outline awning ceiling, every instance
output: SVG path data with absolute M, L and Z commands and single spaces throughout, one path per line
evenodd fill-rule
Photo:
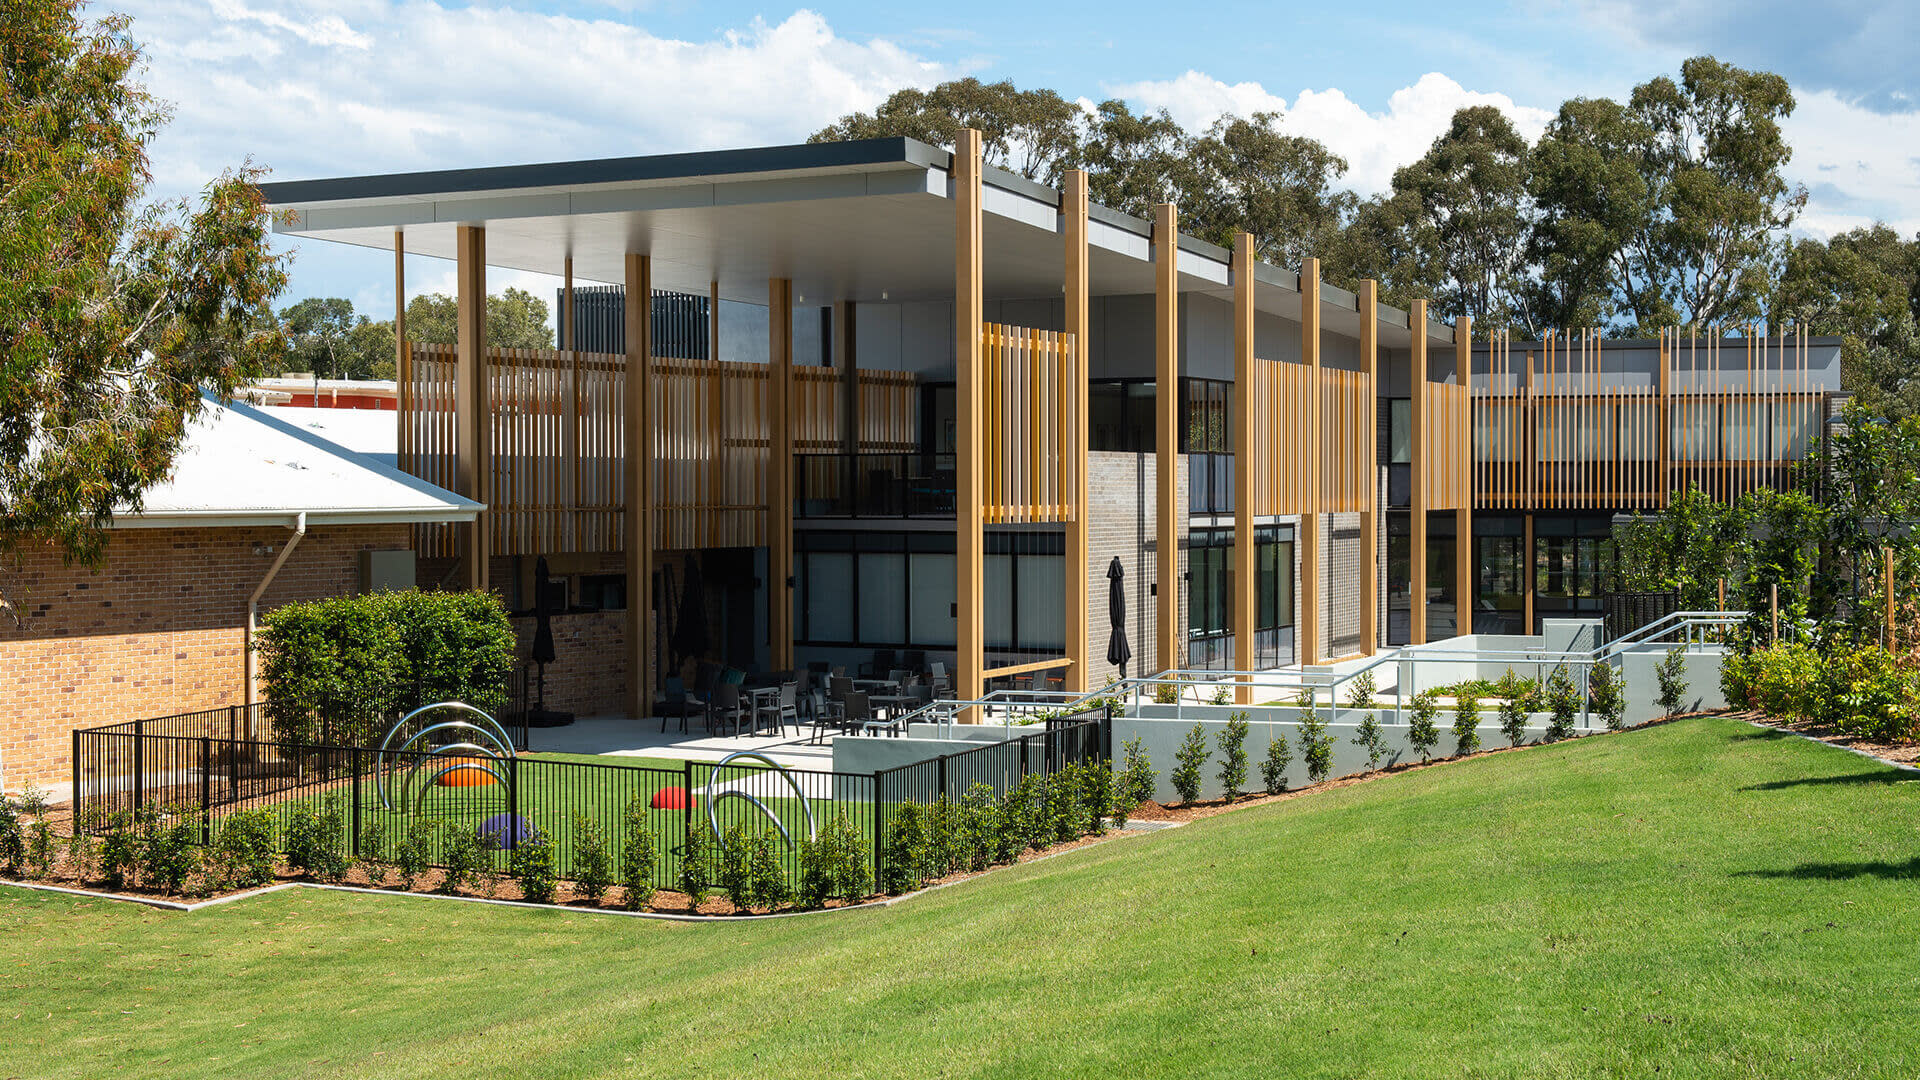
M 628 251 L 650 253 L 655 287 L 703 293 L 716 280 L 724 298 L 764 304 L 768 278 L 788 277 L 803 304 L 946 298 L 953 294 L 953 205 L 947 197 L 946 152 L 905 139 L 843 144 L 273 184 L 264 189 L 275 210 L 294 212 L 277 232 L 391 251 L 395 228 L 403 230 L 408 254 L 453 259 L 458 225 L 485 225 L 488 265 L 557 275 L 571 254 L 576 281 L 619 283 Z M 1062 289 L 1063 250 L 1057 219 L 1057 193 L 997 171 L 988 176 L 984 213 L 985 289 L 988 299 L 1056 296 Z M 1100 209 L 1090 229 L 1090 291 L 1095 295 L 1137 295 L 1154 291 L 1154 270 L 1146 223 Z M 1189 239 L 1182 243 L 1180 289 L 1232 300 L 1225 251 Z M 1299 299 L 1295 272 L 1261 266 L 1255 304 L 1264 311 L 1297 320 Z M 1325 287 L 1321 314 L 1326 331 L 1357 337 L 1358 316 L 1351 294 Z M 1405 313 L 1381 307 L 1381 345 L 1404 348 L 1410 343 Z M 1429 346 L 1452 345 L 1451 327 L 1429 325 Z

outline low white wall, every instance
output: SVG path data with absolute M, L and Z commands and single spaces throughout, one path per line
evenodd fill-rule
M 1626 695 L 1626 722 L 1631 725 L 1658 718 L 1665 713 L 1657 704 L 1658 692 L 1657 666 L 1665 660 L 1669 646 L 1651 645 L 1625 651 L 1620 657 Z M 1726 708 L 1727 704 L 1721 687 L 1720 676 L 1725 649 L 1718 645 L 1695 645 L 1687 647 L 1685 654 L 1686 691 L 1681 713 Z
M 1176 764 L 1175 753 L 1196 722 L 1205 730 L 1211 755 L 1202 770 L 1201 799 L 1217 799 L 1224 794 L 1217 776 L 1221 762 L 1217 739 L 1233 712 L 1246 712 L 1250 726 L 1245 748 L 1249 758 L 1247 790 L 1262 791 L 1260 765 L 1275 734 L 1284 736 L 1294 757 L 1286 772 L 1290 788 L 1308 784 L 1307 769 L 1302 758 L 1297 720 L 1301 710 L 1290 706 L 1230 706 L 1186 705 L 1177 711 L 1174 705 L 1148 705 L 1136 714 L 1114 718 L 1113 741 L 1116 769 L 1123 764 L 1125 741 L 1138 737 L 1157 774 L 1154 800 L 1167 804 L 1178 800 L 1169 777 Z M 1332 740 L 1333 761 L 1330 779 L 1366 770 L 1366 752 L 1352 742 L 1364 711 L 1342 708 L 1321 713 L 1329 719 L 1327 734 Z M 1406 740 L 1407 725 L 1394 723 L 1392 709 L 1374 710 L 1388 751 L 1381 766 L 1419 759 Z M 1497 711 L 1483 702 L 1478 732 L 1483 749 L 1508 745 L 1498 726 Z M 1442 734 L 1433 751 L 1436 758 L 1450 754 L 1455 746 L 1452 710 L 1442 709 L 1435 721 Z M 1539 741 L 1550 718 L 1544 713 L 1532 715 L 1525 741 Z

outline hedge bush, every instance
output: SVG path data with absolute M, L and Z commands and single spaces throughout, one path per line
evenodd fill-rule
M 283 741 L 371 746 L 394 719 L 415 707 L 440 701 L 462 701 L 494 714 L 504 707 L 516 649 L 512 628 L 499 598 L 487 592 L 425 592 L 410 590 L 291 603 L 267 613 L 255 643 L 275 737 Z

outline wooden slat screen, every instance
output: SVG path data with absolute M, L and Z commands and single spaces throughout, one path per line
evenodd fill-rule
M 1318 458 L 1312 447 L 1303 446 L 1311 400 L 1312 368 L 1305 364 L 1254 359 L 1253 382 L 1246 399 L 1251 407 L 1253 512 L 1256 516 L 1307 513 L 1308 477 L 1306 470 Z
M 489 352 L 491 411 L 489 517 L 494 554 L 517 555 L 618 551 L 624 546 L 623 409 L 626 359 L 619 355 L 563 351 L 494 349 Z M 654 471 L 657 549 L 765 545 L 769 441 L 767 364 L 654 358 L 651 390 L 655 396 Z M 455 348 L 448 345 L 414 344 L 401 379 L 398 462 L 403 471 L 450 490 L 455 490 Z M 901 452 L 917 448 L 919 398 L 911 372 L 859 371 L 863 452 Z M 801 452 L 838 450 L 842 411 L 838 372 L 832 368 L 796 369 L 796 439 Z M 458 555 L 456 527 L 425 524 L 416 528 L 416 551 L 433 558 Z
M 1082 376 L 1071 334 L 989 323 L 982 325 L 982 374 L 986 400 L 983 456 L 983 511 L 985 523 L 1062 522 L 1072 520 L 1078 453 L 1071 440 L 1078 427 L 1070 413 L 1077 396 L 1071 390 Z
M 1594 509 L 1657 509 L 1668 505 L 1674 492 L 1696 485 L 1715 499 L 1730 500 L 1757 488 L 1783 488 L 1791 482 L 1791 460 L 1803 454 L 1805 441 L 1818 431 L 1822 394 L 1813 388 L 1807 332 L 1790 329 L 1771 336 L 1746 326 L 1738 338 L 1679 329 L 1663 330 L 1658 346 L 1670 389 L 1608 380 L 1607 354 L 1596 328 L 1552 333 L 1532 351 L 1515 352 L 1509 340 L 1496 336 L 1488 352 L 1487 388 L 1474 399 L 1474 503 L 1483 508 Z
M 1371 423 L 1376 406 L 1371 378 L 1364 372 L 1321 367 L 1321 403 L 1319 446 L 1313 456 L 1321 462 L 1320 491 L 1321 511 L 1337 513 L 1360 512 L 1373 509 L 1375 448 Z
M 1427 510 L 1458 509 L 1471 497 L 1469 426 L 1470 388 L 1462 382 L 1430 384 L 1426 389 L 1424 405 L 1427 410 L 1423 430 L 1426 446 L 1416 451 L 1421 474 L 1417 481 L 1425 485 Z

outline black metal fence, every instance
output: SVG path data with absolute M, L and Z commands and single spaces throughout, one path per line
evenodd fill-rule
M 619 867 L 632 825 L 643 820 L 656 840 L 655 886 L 675 887 L 688 834 L 705 823 L 723 837 L 736 825 L 753 837 L 771 829 L 786 837 L 776 847 L 790 882 L 801 880 L 799 840 L 843 815 L 858 829 L 868 847 L 877 881 L 890 811 L 902 803 L 957 799 L 975 783 L 987 783 L 1000 795 L 1025 776 L 1110 758 L 1110 724 L 1104 710 L 1051 720 L 1029 735 L 870 774 L 774 768 L 760 762 L 683 762 L 677 767 L 521 756 L 497 760 L 428 750 L 383 751 L 378 747 L 279 742 L 272 740 L 261 704 L 121 723 L 73 733 L 75 827 L 95 828 L 111 813 L 150 805 L 199 817 L 201 843 L 215 843 L 226 819 L 237 810 L 269 810 L 284 828 L 297 810 L 337 812 L 343 843 L 357 858 L 378 855 L 390 861 L 410 830 L 420 829 L 434 865 L 444 864 L 449 840 L 460 833 L 508 835 L 529 827 L 552 839 L 559 875 L 577 878 L 576 843 L 583 829 L 594 829 Z

